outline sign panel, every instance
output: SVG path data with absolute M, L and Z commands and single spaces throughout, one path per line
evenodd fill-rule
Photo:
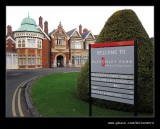
M 124 41 L 122 42 L 114 42 L 98 44 L 91 44 L 90 47 L 90 93 L 92 98 L 96 98 L 113 101 L 130 104 L 134 104 L 134 99 L 135 73 L 135 57 L 134 59 L 135 52 L 134 41 Z
M 130 74 L 134 74 L 134 46 L 123 46 L 121 47 L 114 47 L 96 48 L 91 48 L 91 64 L 92 72 L 96 72 L 98 71 L 100 73 L 113 73 Z

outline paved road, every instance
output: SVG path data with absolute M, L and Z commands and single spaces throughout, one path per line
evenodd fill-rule
M 43 75 L 45 75 L 53 73 L 66 72 L 75 71 L 79 71 L 82 69 L 80 68 L 66 68 L 62 67 L 64 68 L 53 68 L 41 69 L 37 69 L 19 70 L 6 70 L 6 117 L 12 117 L 14 116 L 14 112 L 13 111 L 15 110 L 16 114 L 17 117 L 20 117 L 21 113 L 22 112 L 17 112 L 19 111 L 19 107 L 17 107 L 20 105 L 21 108 L 23 113 L 24 117 L 31 117 L 31 115 L 28 110 L 25 102 L 24 93 L 24 88 L 21 88 L 21 92 L 20 90 L 16 92 L 18 86 L 22 84 L 23 82 L 36 76 Z M 14 97 L 15 99 L 15 104 L 13 107 L 13 103 L 14 101 Z M 14 109 L 14 106 L 16 108 Z M 19 101 L 20 101 L 20 103 L 18 102 Z M 16 107 L 15 105 L 17 105 Z

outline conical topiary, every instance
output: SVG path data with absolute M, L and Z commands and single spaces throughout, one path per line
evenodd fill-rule
M 141 112 L 153 112 L 153 44 L 150 39 L 141 22 L 133 10 L 129 9 L 124 9 L 126 10 L 120 10 L 114 13 L 108 20 L 105 24 L 98 37 L 96 41 L 96 43 L 100 43 L 114 41 L 118 41 L 135 40 L 137 41 L 138 53 L 138 106 L 138 111 Z M 89 97 L 88 91 L 89 85 L 89 62 L 86 62 L 85 66 L 83 67 L 81 72 L 77 81 L 77 95 L 82 99 L 87 101 Z M 131 105 L 115 102 L 104 100 L 95 99 L 94 98 L 93 103 L 100 106 L 105 107 L 109 109 L 115 109 L 127 111 L 133 111 L 133 106 Z

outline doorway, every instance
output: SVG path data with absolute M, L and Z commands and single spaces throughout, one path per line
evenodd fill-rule
M 57 55 L 57 67 L 63 67 L 64 65 L 64 60 L 63 56 L 59 55 L 58 57 Z

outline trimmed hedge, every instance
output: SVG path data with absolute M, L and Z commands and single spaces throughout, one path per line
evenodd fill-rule
M 138 111 L 141 112 L 153 112 L 153 43 L 149 37 L 142 24 L 133 10 L 129 9 L 124 9 L 126 10 L 120 10 L 114 13 L 108 20 L 105 24 L 98 37 L 96 41 L 96 43 L 100 43 L 114 41 L 136 40 L 137 40 L 138 54 Z M 88 95 L 89 79 L 89 62 L 88 60 L 82 69 L 77 82 L 77 95 L 82 99 L 86 101 L 88 101 L 89 93 Z M 93 102 L 94 104 L 110 109 L 114 109 L 126 111 L 133 111 L 133 107 L 132 105 L 115 102 L 108 101 L 106 100 L 94 99 Z
M 84 100 L 88 100 L 89 98 L 89 60 L 87 60 L 87 61 L 84 66 L 83 66 L 81 71 L 78 77 L 77 86 L 77 94 L 80 98 Z

